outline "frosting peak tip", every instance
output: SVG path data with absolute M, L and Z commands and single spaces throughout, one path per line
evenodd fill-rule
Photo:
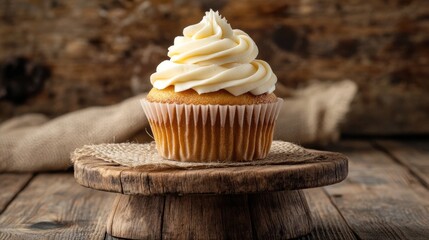
M 205 17 L 203 18 L 207 18 L 209 20 L 214 20 L 218 19 L 223 20 L 226 22 L 227 22 L 226 18 L 220 14 L 218 10 L 217 11 L 213 11 L 211 8 L 210 10 L 205 12 Z

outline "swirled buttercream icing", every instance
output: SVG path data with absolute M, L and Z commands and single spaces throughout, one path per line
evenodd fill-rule
M 255 95 L 270 93 L 274 91 L 277 78 L 268 63 L 264 61 L 256 59 L 258 52 L 258 48 L 252 39 L 244 32 L 240 30 L 231 28 L 230 24 L 216 12 L 211 10 L 206 13 L 201 22 L 187 27 L 183 30 L 183 36 L 179 36 L 175 38 L 174 43 L 168 50 L 168 55 L 171 59 L 161 62 L 157 67 L 156 72 L 151 75 L 150 80 L 154 88 L 163 89 L 173 85 L 176 92 L 184 91 L 189 89 L 193 89 L 200 94 L 217 91 L 223 89 L 236 96 L 249 92 Z

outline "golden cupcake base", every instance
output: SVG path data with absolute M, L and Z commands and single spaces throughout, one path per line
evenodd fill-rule
M 283 103 L 283 99 L 277 98 L 276 102 L 263 104 L 247 105 L 205 105 L 183 104 L 151 102 L 146 99 L 140 100 L 150 124 L 159 154 L 163 157 L 170 160 L 194 162 L 234 162 L 251 161 L 266 158 L 272 142 L 275 122 Z

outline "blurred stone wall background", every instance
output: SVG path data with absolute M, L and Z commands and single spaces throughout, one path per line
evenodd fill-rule
M 113 0 L 0 0 L 0 121 L 29 112 L 40 112 L 53 117 L 67 112 L 94 105 L 108 105 L 149 89 L 149 77 L 159 62 L 167 58 L 167 47 L 171 45 L 175 36 L 180 35 L 183 27 L 200 21 L 206 9 L 212 8 L 221 12 L 235 28 L 239 28 L 250 34 L 260 49 L 259 57 L 269 62 L 282 83 L 292 88 L 304 87 L 314 79 L 333 81 L 349 78 L 359 83 L 359 91 L 347 120 L 342 126 L 344 133 L 366 135 L 429 134 L 429 0 L 376 0 L 368 1 L 346 0 L 284 0 L 247 1 L 243 0 L 177 0 L 173 1 Z

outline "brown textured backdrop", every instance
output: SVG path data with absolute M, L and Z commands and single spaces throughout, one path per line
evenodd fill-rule
M 257 1 L 231 0 L 177 0 L 173 1 L 109 0 L 71 0 L 67 1 L 45 0 L 0 0 L 0 121 L 28 112 L 40 112 L 53 116 L 92 105 L 106 105 L 117 102 L 149 88 L 148 78 L 160 61 L 166 59 L 167 47 L 171 45 L 175 36 L 180 35 L 183 27 L 200 21 L 204 11 L 210 8 L 217 9 L 226 17 L 233 27 L 242 29 L 251 35 L 260 49 L 260 58 L 269 62 L 281 82 L 291 87 L 303 87 L 313 79 L 333 81 L 348 78 L 358 82 L 359 92 L 352 106 L 352 110 L 342 128 L 347 134 L 429 134 L 429 1 L 425 0 L 374 0 L 370 1 L 342 0 L 288 0 L 284 1 L 272 0 Z

